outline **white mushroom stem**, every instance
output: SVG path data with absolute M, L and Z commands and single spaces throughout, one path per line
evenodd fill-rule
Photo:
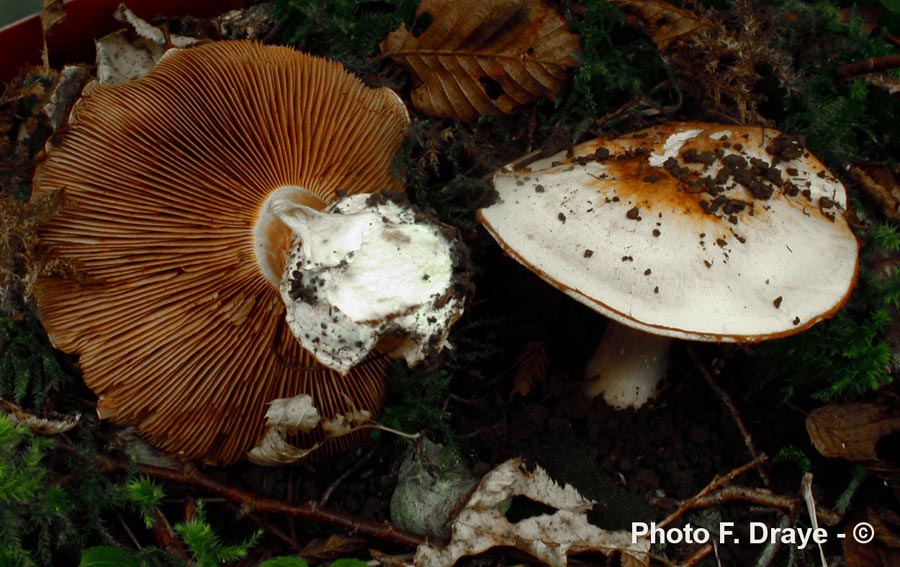
M 455 275 L 459 248 L 447 236 L 442 228 L 407 206 L 366 194 L 353 195 L 336 201 L 323 212 L 299 202 L 293 192 L 283 188 L 267 201 L 266 213 L 287 227 L 293 236 L 286 254 L 285 264 L 277 284 L 286 307 L 286 320 L 297 340 L 324 365 L 343 373 L 359 363 L 375 348 L 414 365 L 445 347 L 450 327 L 462 313 L 465 286 L 457 286 Z
M 665 374 L 672 338 L 651 334 L 624 325 L 610 319 L 599 345 L 586 366 L 585 377 L 589 381 L 585 392 L 592 397 L 603 396 L 609 405 L 618 409 L 639 408 L 656 395 L 658 386 Z

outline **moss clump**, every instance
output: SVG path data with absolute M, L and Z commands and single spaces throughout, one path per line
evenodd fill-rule
M 280 23 L 281 32 L 278 39 L 288 43 L 303 51 L 340 61 L 352 71 L 364 77 L 372 78 L 379 65 L 377 57 L 379 43 L 391 31 L 404 22 L 411 23 L 419 0 L 359 1 L 355 0 L 275 0 L 275 13 Z

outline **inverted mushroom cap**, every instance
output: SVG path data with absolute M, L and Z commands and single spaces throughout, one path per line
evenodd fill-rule
M 214 43 L 170 53 L 147 77 L 122 85 L 89 87 L 74 109 L 66 132 L 41 160 L 34 179 L 34 197 L 63 189 L 62 210 L 39 229 L 49 255 L 74 261 L 79 271 L 73 278 L 40 278 L 35 293 L 45 327 L 57 348 L 79 354 L 86 384 L 99 396 L 99 413 L 115 422 L 135 424 L 148 442 L 187 458 L 226 464 L 241 459 L 264 434 L 267 403 L 309 393 L 322 416 L 334 416 L 354 409 L 376 411 L 383 400 L 385 361 L 372 358 L 344 376 L 321 367 L 299 346 L 284 321 L 285 309 L 270 273 L 280 274 L 292 234 L 278 219 L 259 220 L 269 195 L 285 186 L 304 204 L 321 209 L 340 191 L 348 193 L 401 190 L 389 167 L 407 128 L 408 116 L 398 97 L 387 89 L 370 89 L 336 63 L 286 49 L 242 41 Z
M 796 333 L 833 314 L 847 298 L 857 275 L 858 242 L 843 216 L 846 200 L 845 188 L 795 138 L 767 128 L 684 123 L 663 125 L 612 139 L 593 140 L 576 146 L 570 156 L 564 152 L 545 159 L 519 161 L 499 170 L 493 179 L 500 200 L 479 212 L 480 220 L 506 252 L 575 299 L 628 326 L 661 335 L 704 341 L 759 341 Z

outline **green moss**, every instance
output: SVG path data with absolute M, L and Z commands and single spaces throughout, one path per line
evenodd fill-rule
M 794 55 L 793 68 L 798 75 L 794 90 L 772 96 L 778 102 L 770 109 L 782 129 L 806 136 L 809 148 L 832 167 L 852 161 L 885 159 L 897 155 L 900 150 L 896 127 L 900 118 L 898 106 L 885 89 L 871 86 L 857 78 L 841 82 L 837 76 L 838 70 L 845 65 L 870 58 L 888 55 L 895 52 L 895 47 L 881 34 L 868 32 L 863 19 L 855 11 L 841 12 L 837 4 L 827 1 L 812 3 L 789 0 L 776 9 L 777 17 L 786 23 L 779 27 L 774 37 L 781 49 Z
M 397 362 L 392 365 L 389 371 L 388 378 L 392 394 L 391 402 L 386 407 L 379 421 L 387 427 L 410 433 L 422 432 L 432 439 L 437 439 L 450 449 L 455 450 L 455 438 L 452 433 L 444 406 L 448 398 L 452 375 L 444 371 L 428 372 L 420 370 L 410 371 L 403 362 Z
M 63 369 L 57 357 L 57 352 L 52 348 L 46 335 L 36 318 L 29 312 L 20 315 L 17 320 L 0 319 L 0 395 L 9 396 L 19 404 L 40 412 L 44 410 L 48 402 L 49 395 L 62 389 L 69 381 L 69 377 Z
M 340 61 L 351 70 L 363 76 L 375 72 L 378 66 L 379 43 L 389 33 L 405 22 L 410 26 L 419 0 L 389 0 L 385 1 L 351 0 L 275 0 L 275 8 L 281 31 L 279 39 L 301 50 Z

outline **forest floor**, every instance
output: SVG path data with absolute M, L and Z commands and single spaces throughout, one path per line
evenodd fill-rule
M 0 391 L 6 404 L 45 417 L 74 412 L 84 414 L 80 426 L 50 443 L 0 439 L 11 469 L 0 468 L 0 481 L 14 469 L 34 471 L 41 482 L 23 497 L 0 490 L 0 512 L 0 534 L 17 533 L 0 556 L 14 565 L 75 564 L 85 549 L 107 546 L 135 551 L 129 558 L 151 565 L 208 564 L 180 526 L 196 518 L 199 500 L 215 539 L 208 550 L 262 533 L 228 564 L 253 565 L 274 557 L 301 556 L 312 564 L 353 557 L 370 561 L 373 549 L 407 559 L 425 537 L 391 529 L 391 502 L 405 458 L 423 454 L 423 437 L 449 450 L 426 467 L 435 479 L 460 469 L 474 482 L 510 459 L 520 458 L 596 502 L 588 516 L 590 524 L 611 532 L 670 518 L 669 527 L 700 526 L 715 534 L 728 521 L 735 534 L 713 542 L 654 544 L 652 565 L 805 566 L 893 567 L 900 564 L 900 393 L 893 379 L 898 356 L 900 178 L 899 17 L 895 3 L 803 2 L 684 2 L 678 8 L 662 2 L 550 2 L 582 42 L 577 62 L 561 91 L 505 114 L 465 120 L 429 116 L 411 103 L 415 80 L 377 48 L 379 41 L 403 22 L 422 36 L 441 19 L 442 2 L 426 2 L 431 20 L 417 19 L 412 1 L 318 3 L 282 0 L 229 27 L 196 18 L 164 18 L 168 32 L 220 39 L 249 36 L 339 60 L 370 85 L 393 87 L 409 106 L 413 124 L 395 165 L 407 184 L 410 199 L 456 229 L 471 251 L 475 294 L 448 339 L 454 347 L 420 369 L 393 365 L 387 402 L 378 422 L 421 438 L 417 442 L 379 430 L 359 448 L 329 460 L 273 469 L 242 463 L 228 467 L 191 466 L 163 471 L 164 455 L 129 463 L 114 447 L 120 429 L 91 417 L 97 400 L 80 380 L 77 357 L 51 350 L 28 291 L 37 224 L 47 215 L 46 205 L 27 201 L 36 157 L 53 132 L 41 110 L 58 75 L 53 69 L 29 68 L 9 83 L 0 102 L 0 174 L 4 211 Z M 798 134 L 848 188 L 848 218 L 862 245 L 858 288 L 840 313 L 799 336 L 751 345 L 675 341 L 661 391 L 646 408 L 618 410 L 583 394 L 583 369 L 604 331 L 605 318 L 569 297 L 505 254 L 476 219 L 476 210 L 492 201 L 491 172 L 532 150 L 564 151 L 581 141 L 676 121 L 768 126 Z M 807 477 L 827 537 L 822 549 L 776 538 L 774 543 L 749 543 L 751 523 L 801 530 L 812 528 L 803 489 Z M 522 542 L 509 540 L 484 557 L 466 558 L 464 565 L 540 564 L 522 554 Z M 141 511 L 141 496 L 123 489 L 131 478 L 150 476 L 164 488 L 166 498 Z M 515 500 L 505 516 L 515 521 L 556 512 L 545 504 Z M 572 557 L 571 564 L 633 565 L 621 557 L 595 552 Z M 863 521 L 874 525 L 874 541 L 860 546 L 842 537 Z M 142 524 L 148 514 L 158 519 L 153 529 Z M 493 16 L 510 7 L 493 1 Z M 810 426 L 828 434 L 811 440 Z M 821 407 L 842 417 L 829 421 Z

